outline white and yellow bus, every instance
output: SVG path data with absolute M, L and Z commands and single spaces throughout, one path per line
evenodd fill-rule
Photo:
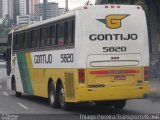
M 57 17 L 24 27 L 12 30 L 8 37 L 11 44 L 11 66 L 8 70 L 9 76 L 8 85 L 9 89 L 14 90 L 18 98 L 23 93 L 48 98 L 51 106 L 55 108 L 61 107 L 62 109 L 66 110 L 70 107 L 71 103 L 88 102 L 94 102 L 98 106 L 102 106 L 106 105 L 113 106 L 117 109 L 123 109 L 127 100 L 144 98 L 149 91 L 148 75 L 149 57 L 149 51 L 147 27 L 146 19 L 144 11 L 140 6 L 120 5 L 95 5 L 93 6 L 83 6 L 67 13 L 61 16 Z

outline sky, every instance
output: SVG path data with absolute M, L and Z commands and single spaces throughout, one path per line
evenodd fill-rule
M 77 7 L 80 6 L 84 5 L 86 2 L 87 1 L 89 0 L 69 0 L 68 0 L 69 4 L 69 9 L 72 9 Z M 60 7 L 64 8 L 65 6 L 65 0 L 48 0 L 48 2 L 55 2 L 59 3 L 59 7 Z M 90 0 L 94 5 L 95 1 L 96 0 Z M 42 2 L 43 0 L 40 1 Z

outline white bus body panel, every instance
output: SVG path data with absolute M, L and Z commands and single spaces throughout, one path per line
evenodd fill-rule
M 98 61 L 111 60 L 111 57 L 119 57 L 117 64 L 113 64 L 112 62 L 108 62 L 107 65 L 103 65 L 103 67 L 112 67 L 123 66 L 123 64 L 122 63 L 126 64 L 128 66 L 149 66 L 149 51 L 148 38 L 147 25 L 146 21 L 145 14 L 141 7 L 138 7 L 141 9 L 139 9 L 135 6 L 121 5 L 120 8 L 112 8 L 109 4 L 107 9 L 105 6 L 97 6 L 93 7 L 88 5 L 88 9 L 84 9 L 78 12 L 77 11 L 76 24 L 76 46 L 75 44 L 76 52 L 76 63 L 77 61 L 76 67 L 79 68 L 92 68 L 94 67 L 89 65 L 91 64 L 89 63 Z M 121 20 L 121 27 L 116 29 L 111 29 L 107 27 L 105 23 L 98 21 L 98 19 L 104 19 L 105 21 L 106 16 L 110 16 L 108 15 L 128 15 L 127 17 Z M 125 37 L 129 34 L 135 34 L 139 37 L 135 40 L 114 40 L 116 39 L 110 40 L 95 40 L 91 41 L 90 39 L 90 35 L 91 35 L 94 34 L 93 39 L 97 39 L 97 35 L 101 35 L 110 34 L 112 35 L 117 34 L 121 34 Z M 124 46 L 128 49 L 124 52 L 103 52 L 103 47 L 120 47 Z M 130 60 L 135 60 L 136 62 L 131 63 L 133 62 L 125 63 Z M 119 66 L 117 65 L 119 61 L 122 61 Z

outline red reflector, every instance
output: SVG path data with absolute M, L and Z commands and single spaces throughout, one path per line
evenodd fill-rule
M 85 70 L 83 69 L 79 69 L 78 72 L 78 77 L 79 83 L 85 83 Z
M 104 74 L 108 74 L 108 71 L 91 71 L 90 74 L 92 74 L 97 75 L 95 74 L 99 75 Z
M 149 67 L 144 67 L 144 70 L 149 70 Z
M 145 74 L 144 77 L 144 78 L 148 78 L 149 76 L 149 74 Z
M 149 78 L 149 67 L 144 67 L 144 79 L 146 82 Z

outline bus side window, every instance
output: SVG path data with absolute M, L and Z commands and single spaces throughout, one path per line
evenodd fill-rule
M 50 27 L 48 25 L 45 29 L 45 46 L 50 46 L 51 44 L 51 40 L 50 37 L 51 39 L 50 34 Z
M 14 33 L 13 38 L 13 50 L 16 50 L 16 35 Z
M 74 39 L 75 33 L 75 24 L 74 20 L 70 20 L 69 22 L 68 31 L 68 36 L 69 44 L 73 45 L 75 40 L 74 41 L 75 37 Z
M 24 40 L 24 49 L 28 48 L 27 47 L 27 36 L 26 38 L 27 34 L 26 36 L 27 33 L 25 31 L 23 36 Z
M 72 31 L 71 36 L 71 44 L 74 45 L 75 39 L 75 20 L 72 20 L 72 28 L 71 33 Z
M 19 48 L 19 34 L 16 34 L 15 46 L 15 50 L 18 50 Z
M 22 35 L 21 34 L 23 33 L 19 33 L 18 36 L 18 49 L 19 51 L 22 47 Z
M 40 47 L 40 29 L 37 29 L 37 39 L 36 37 L 37 40 L 36 47 Z
M 35 43 L 34 39 L 35 40 L 34 38 L 35 32 L 35 30 L 32 30 L 31 33 L 31 48 L 34 48 Z
M 31 31 L 28 31 L 27 34 L 27 48 L 31 48 Z
M 59 23 L 58 26 L 58 31 L 57 35 L 59 36 L 57 36 L 58 40 L 58 45 L 61 45 L 59 46 L 64 45 L 64 23 L 62 22 L 63 23 Z
M 22 33 L 21 34 L 21 48 L 24 49 L 26 48 L 26 32 Z
M 56 29 L 55 25 L 52 25 L 51 28 L 51 45 L 56 45 Z
M 35 30 L 34 31 L 34 39 L 33 37 L 34 41 L 34 45 L 33 48 L 34 48 L 38 47 L 37 43 L 38 45 L 38 35 L 39 37 L 38 33 L 38 29 L 37 29 Z
M 55 45 L 58 45 L 58 24 L 56 24 L 56 34 Z
M 44 27 L 40 28 L 40 47 L 43 47 L 44 45 L 44 28 L 42 28 Z
M 69 42 L 67 41 L 69 40 L 68 37 L 68 22 L 66 21 L 64 25 L 64 43 L 66 46 Z

